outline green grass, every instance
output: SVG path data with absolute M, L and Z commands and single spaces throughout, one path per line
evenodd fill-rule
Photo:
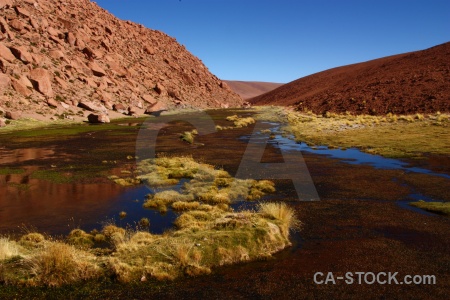
M 144 160 L 138 166 L 138 174 L 137 179 L 146 184 L 153 187 L 158 186 L 168 186 L 178 184 L 181 178 L 192 179 L 185 183 L 181 191 L 169 190 L 150 195 L 144 204 L 144 207 L 157 209 L 161 211 L 167 211 L 167 207 L 171 204 L 174 209 L 183 210 L 194 207 L 194 204 L 183 204 L 179 203 L 175 204 L 174 202 L 191 202 L 195 201 L 200 204 L 217 205 L 223 205 L 227 206 L 237 199 L 248 200 L 257 200 L 269 193 L 275 192 L 275 187 L 273 182 L 266 180 L 244 180 L 232 178 L 229 173 L 223 170 L 217 169 L 208 164 L 195 162 L 191 157 L 161 157 L 156 159 Z
M 78 122 L 66 120 L 46 121 L 40 121 L 28 119 L 13 121 L 10 125 L 5 127 L 0 130 L 0 134 L 12 134 L 16 137 L 30 138 L 31 137 L 43 137 L 56 136 L 61 137 L 66 136 L 70 136 L 88 132 L 116 130 L 121 132 L 131 130 L 135 130 L 135 126 L 119 126 L 118 124 L 131 122 L 127 117 L 113 120 L 109 124 L 92 125 L 82 122 Z M 133 123 L 140 123 L 146 120 L 148 118 L 132 118 Z
M 180 139 L 190 144 L 193 144 L 195 139 L 195 136 L 199 133 L 195 129 L 191 131 L 186 131 L 180 135 Z
M 410 205 L 435 213 L 441 214 L 445 215 L 450 216 L 450 202 L 426 202 L 422 200 L 415 202 L 411 202 Z
M 60 167 L 48 170 L 44 169 L 37 170 L 32 173 L 30 177 L 34 179 L 44 180 L 59 184 L 78 182 L 91 178 L 95 178 L 104 177 L 105 172 L 110 169 L 110 166 L 100 163 L 97 165 L 92 164 L 88 165 L 68 166 Z M 133 183 L 128 185 L 134 185 L 134 181 L 130 179 Z
M 26 171 L 22 169 L 12 168 L 8 168 L 8 167 L 6 168 L 1 168 L 0 171 L 0 175 L 7 175 L 18 174 L 22 174 Z
M 406 157 L 419 157 L 425 153 L 448 155 L 450 151 L 450 132 L 449 127 L 450 123 L 447 115 L 437 114 L 424 116 L 419 114 L 408 116 L 398 116 L 389 114 L 385 116 L 371 116 L 363 115 L 355 116 L 348 114 L 341 115 L 333 114 L 324 117 L 306 113 L 290 112 L 288 116 L 289 125 L 284 129 L 292 132 L 295 136 L 296 140 L 305 142 L 311 145 L 324 145 L 347 148 L 356 147 L 368 153 L 397 158 Z
M 225 119 L 228 121 L 233 122 L 234 127 L 237 128 L 247 127 L 248 126 L 255 123 L 256 122 L 254 118 L 250 117 L 240 117 L 237 115 L 231 115 L 233 116 L 229 116 Z

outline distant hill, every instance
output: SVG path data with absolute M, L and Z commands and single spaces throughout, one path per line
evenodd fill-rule
M 284 84 L 282 83 L 261 82 L 243 81 L 234 81 L 224 80 L 232 90 L 242 97 L 243 99 L 247 99 L 258 96 L 265 93 L 270 91 Z
M 450 42 L 448 42 L 425 50 L 396 55 L 331 69 L 304 77 L 284 85 L 268 93 L 253 98 L 249 100 L 254 105 L 274 105 L 293 106 L 300 110 L 311 110 L 316 113 L 335 112 L 350 112 L 360 114 L 385 114 L 390 112 L 400 114 L 422 113 L 439 111 L 444 112 L 450 112 Z
M 92 111 L 97 111 L 107 114 L 120 112 L 141 114 L 150 105 L 157 104 L 161 107 L 201 107 L 199 108 L 239 106 L 243 103 L 242 99 L 217 77 L 209 72 L 206 66 L 173 38 L 160 31 L 149 29 L 133 22 L 120 20 L 90 0 L 0 0 L 0 117 L 10 111 L 18 118 L 33 113 L 42 118 L 55 118 L 55 114 L 72 117 L 86 116 Z

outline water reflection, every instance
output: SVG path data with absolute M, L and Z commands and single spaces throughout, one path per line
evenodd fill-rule
M 18 231 L 20 226 L 32 226 L 41 231 L 54 234 L 62 234 L 79 225 L 90 227 L 98 226 L 99 216 L 111 214 L 111 206 L 120 200 L 116 197 L 123 192 L 123 188 L 113 183 L 63 184 L 58 184 L 43 180 L 31 179 L 29 175 L 14 174 L 0 176 L 0 232 L 11 232 L 12 228 Z
M 21 149 L 8 150 L 0 149 L 0 164 L 8 164 L 19 163 L 33 160 L 51 158 L 55 153 L 54 149 L 50 148 L 25 148 Z
M 268 125 L 272 132 L 276 133 L 267 143 L 284 151 L 301 151 L 315 154 L 324 155 L 328 157 L 339 159 L 344 162 L 351 164 L 360 164 L 369 165 L 379 169 L 390 169 L 403 170 L 409 172 L 419 173 L 447 178 L 450 178 L 450 174 L 439 173 L 423 168 L 409 166 L 409 164 L 398 159 L 386 158 L 382 156 L 366 153 L 356 148 L 342 149 L 330 149 L 326 146 L 320 146 L 312 148 L 303 142 L 295 142 L 292 136 L 285 137 L 278 133 L 280 130 L 280 124 L 271 122 L 264 122 Z M 261 135 L 261 140 L 262 142 L 266 140 L 263 134 L 260 132 L 255 134 Z M 251 136 L 244 136 L 240 138 L 244 140 L 249 140 Z

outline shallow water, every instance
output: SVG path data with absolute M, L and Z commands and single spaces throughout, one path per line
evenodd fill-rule
M 340 149 L 330 149 L 326 146 L 322 146 L 312 147 L 303 142 L 295 142 L 293 136 L 284 136 L 278 133 L 280 130 L 280 124 L 272 122 L 265 122 L 270 130 L 276 135 L 267 142 L 284 151 L 299 151 L 322 155 L 339 160 L 346 163 L 360 165 L 369 165 L 379 169 L 403 170 L 403 171 L 439 176 L 450 179 L 450 174 L 437 173 L 427 169 L 411 166 L 410 164 L 398 159 L 386 158 L 382 156 L 366 153 L 356 148 Z M 256 132 L 260 137 L 261 142 L 265 142 L 267 138 L 267 135 L 260 132 Z M 244 140 L 249 140 L 251 136 L 245 136 L 240 138 Z
M 161 233 L 170 228 L 178 214 L 170 210 L 164 215 L 156 211 L 142 208 L 146 194 L 156 192 L 145 186 L 123 188 L 104 178 L 112 174 L 120 174 L 120 170 L 132 168 L 136 161 L 125 158 L 135 154 L 136 137 L 142 123 L 118 124 L 116 129 L 97 133 L 94 126 L 91 132 L 83 132 L 60 141 L 56 139 L 33 143 L 33 147 L 28 148 L 26 141 L 22 143 L 18 142 L 13 146 L 3 142 L 0 135 L 0 168 L 19 168 L 25 171 L 21 174 L 10 174 L 0 175 L 0 233 L 21 233 L 32 228 L 51 234 L 65 234 L 77 227 L 86 230 L 99 229 L 104 223 L 114 223 L 121 226 L 136 227 L 138 221 L 144 217 L 150 219 L 150 233 Z M 253 128 L 220 131 L 212 134 L 198 135 L 195 145 L 187 145 L 179 140 L 179 133 L 192 128 L 189 124 L 171 121 L 168 125 L 161 116 L 146 124 L 146 130 L 159 131 L 156 151 L 181 155 L 191 155 L 200 160 L 220 166 L 232 174 L 237 170 Z M 258 138 L 267 143 L 265 159 L 280 157 L 280 152 L 291 152 L 295 151 L 320 157 L 319 164 L 307 159 L 308 168 L 316 175 L 324 172 L 318 168 L 341 168 L 333 162 L 338 161 L 348 164 L 370 166 L 375 169 L 396 170 L 450 178 L 450 175 L 412 166 L 400 160 L 386 158 L 361 152 L 357 149 L 329 149 L 325 147 L 313 148 L 277 133 L 274 138 L 267 141 L 268 136 L 257 132 Z M 74 166 L 81 169 L 99 166 L 100 177 L 65 183 L 59 183 L 33 178 L 32 174 L 35 170 L 52 169 L 53 164 L 57 165 L 55 169 L 64 175 L 73 173 L 70 168 Z M 291 199 L 295 190 L 287 184 L 277 183 L 277 193 L 262 200 L 282 200 Z M 325 195 L 329 189 L 344 188 L 335 186 L 333 178 L 325 178 L 325 187 L 320 183 L 316 185 L 320 195 Z M 429 214 L 419 209 L 410 207 L 407 203 L 414 200 L 414 197 L 406 196 L 397 202 L 400 207 L 425 214 Z M 257 202 L 238 201 L 231 206 L 235 209 L 256 209 Z M 212 111 L 212 116 L 220 125 L 226 115 L 233 115 L 233 111 Z M 265 126 L 275 132 L 279 130 L 280 124 L 267 122 Z M 128 214 L 123 220 L 118 217 L 122 210 Z M 364 198 L 360 195 L 355 195 L 356 200 Z M 196 114 L 190 114 L 188 119 L 194 118 Z M 356 177 L 353 185 L 359 185 Z M 428 199 L 426 195 L 421 195 L 421 199 Z M 103 159 L 107 161 L 106 165 L 102 164 Z

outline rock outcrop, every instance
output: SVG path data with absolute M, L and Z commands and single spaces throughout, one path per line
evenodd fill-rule
M 173 38 L 159 31 L 149 29 L 133 22 L 119 20 L 90 0 L 0 0 L 0 106 L 7 107 L 14 111 L 32 112 L 49 117 L 54 116 L 56 109 L 60 113 L 76 116 L 82 112 L 85 117 L 93 111 L 109 114 L 114 109 L 128 114 L 127 107 L 136 108 L 142 114 L 147 106 L 159 103 L 169 109 L 177 106 L 181 107 L 216 108 L 227 106 L 240 106 L 243 100 L 217 77 L 210 73 L 203 63 L 189 52 Z

